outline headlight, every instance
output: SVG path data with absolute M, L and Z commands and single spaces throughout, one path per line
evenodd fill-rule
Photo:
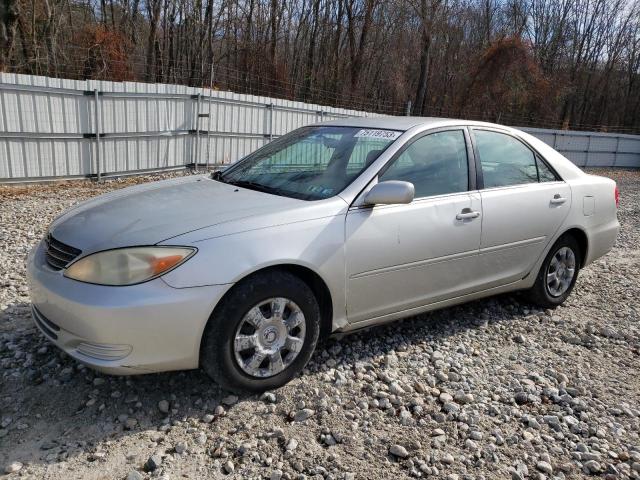
M 135 284 L 147 281 L 166 273 L 181 264 L 193 255 L 197 249 L 186 247 L 132 247 L 99 252 L 80 259 L 67 268 L 64 275 L 69 278 L 84 282 L 105 285 L 119 286 Z

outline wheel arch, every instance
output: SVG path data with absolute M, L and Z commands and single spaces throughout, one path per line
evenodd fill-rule
M 572 227 L 564 232 L 559 238 L 563 236 L 568 235 L 572 236 L 577 242 L 580 249 L 581 256 L 580 269 L 585 265 L 588 254 L 588 250 L 589 244 L 588 237 L 585 231 L 577 227 Z
M 333 329 L 333 301 L 331 293 L 327 284 L 323 278 L 316 272 L 307 266 L 293 263 L 282 263 L 264 266 L 247 273 L 235 281 L 233 286 L 226 291 L 218 301 L 206 323 L 210 321 L 218 307 L 231 292 L 240 284 L 249 281 L 254 277 L 272 271 L 284 271 L 296 276 L 306 283 L 312 291 L 317 300 L 321 315 L 320 330 L 320 339 L 325 338 L 329 336 Z

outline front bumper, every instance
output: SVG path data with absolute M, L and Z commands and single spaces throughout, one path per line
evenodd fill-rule
M 48 339 L 71 356 L 97 370 L 115 374 L 132 374 L 198 368 L 201 335 L 213 308 L 231 285 L 217 285 L 186 288 L 172 288 L 160 278 L 142 284 L 120 287 L 94 285 L 76 281 L 63 276 L 63 271 L 52 270 L 45 261 L 43 241 L 28 254 L 27 275 L 35 324 Z

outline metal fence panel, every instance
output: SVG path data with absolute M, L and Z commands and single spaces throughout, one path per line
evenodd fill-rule
M 184 167 L 191 164 L 228 164 L 248 154 L 270 140 L 301 126 L 320 121 L 353 116 L 379 116 L 371 113 L 278 99 L 174 85 L 86 80 L 82 81 L 14 74 L 0 73 L 0 181 L 25 181 L 54 178 L 82 177 Z M 522 128 L 562 153 L 579 166 L 603 166 L 640 167 L 640 136 L 600 133 Z

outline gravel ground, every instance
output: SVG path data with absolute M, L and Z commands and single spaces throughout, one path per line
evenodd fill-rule
M 0 187 L 0 476 L 56 479 L 229 478 L 323 478 L 330 479 L 430 477 L 451 479 L 534 478 L 580 478 L 595 474 L 608 478 L 640 478 L 640 172 L 602 170 L 597 173 L 615 178 L 621 190 L 621 233 L 613 252 L 582 271 L 574 292 L 565 306 L 543 312 L 520 302 L 518 296 L 507 295 L 444 310 L 321 344 L 304 374 L 280 390 L 253 397 L 236 397 L 220 390 L 198 371 L 115 378 L 96 374 L 50 346 L 31 324 L 23 259 L 56 214 L 82 199 L 136 182 L 157 180 L 160 176 L 113 181 L 104 184 L 74 183 L 52 186 Z

